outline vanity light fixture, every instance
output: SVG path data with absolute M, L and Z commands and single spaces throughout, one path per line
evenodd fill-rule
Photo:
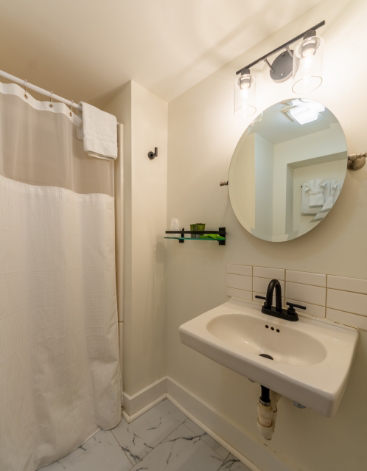
M 274 82 L 279 83 L 286 81 L 293 75 L 293 91 L 297 94 L 306 94 L 314 90 L 320 86 L 322 82 L 322 68 L 323 38 L 316 36 L 316 30 L 326 24 L 324 20 L 316 25 L 280 46 L 236 72 L 235 91 L 235 115 L 239 117 L 246 117 L 250 116 L 256 112 L 255 93 L 256 77 L 250 73 L 250 69 L 258 63 L 263 61 L 270 67 L 270 76 Z M 302 42 L 297 46 L 295 51 L 291 50 L 289 46 L 302 38 Z M 275 59 L 272 64 L 267 59 L 271 56 L 282 51 Z

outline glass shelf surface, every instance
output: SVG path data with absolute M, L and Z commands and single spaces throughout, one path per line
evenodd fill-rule
M 169 237 L 165 236 L 164 238 L 166 239 L 185 240 L 205 241 L 217 241 L 227 240 L 223 237 L 215 238 L 205 238 L 181 237 Z

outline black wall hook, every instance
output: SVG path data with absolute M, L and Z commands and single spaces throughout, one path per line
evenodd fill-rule
M 151 150 L 148 154 L 149 159 L 153 160 L 154 158 L 158 156 L 158 149 L 156 146 L 155 149 L 154 154 Z

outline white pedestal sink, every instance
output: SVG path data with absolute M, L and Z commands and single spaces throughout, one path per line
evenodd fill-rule
M 272 317 L 261 312 L 261 306 L 254 303 L 239 301 L 233 299 L 197 317 L 181 326 L 179 330 L 181 342 L 217 362 L 256 382 L 325 416 L 333 416 L 338 408 L 346 386 L 358 339 L 358 330 L 300 314 L 298 322 L 292 322 Z M 262 354 L 270 355 L 273 360 L 259 356 Z

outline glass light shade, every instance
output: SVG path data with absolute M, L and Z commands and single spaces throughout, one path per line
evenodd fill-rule
M 255 77 L 251 74 L 242 74 L 236 77 L 234 89 L 235 101 L 235 116 L 245 118 L 250 116 L 254 114 L 257 110 L 256 105 L 256 81 Z
M 294 93 L 301 95 L 307 94 L 318 88 L 322 83 L 322 67 L 323 57 L 324 41 L 321 37 L 315 36 L 311 36 L 301 41 L 294 51 L 293 58 L 293 85 L 292 89 Z

